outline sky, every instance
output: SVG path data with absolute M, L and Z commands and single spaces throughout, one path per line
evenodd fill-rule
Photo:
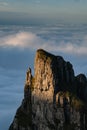
M 36 24 L 51 22 L 49 23 L 57 23 L 58 21 L 71 22 L 73 23 L 74 22 L 86 23 L 87 21 L 87 0 L 0 0 L 0 23 L 3 24 L 30 24 L 28 23 Z
M 25 81 L 26 73 L 28 67 L 31 67 L 33 75 L 34 75 L 34 61 L 36 50 L 40 48 L 44 49 L 49 52 L 54 54 L 55 55 L 59 55 L 63 57 L 66 61 L 70 61 L 73 66 L 74 71 L 76 76 L 80 73 L 83 73 L 87 75 L 87 0 L 0 0 L 0 130 L 7 130 L 12 121 L 14 116 L 17 109 L 20 105 L 23 98 L 23 93 Z

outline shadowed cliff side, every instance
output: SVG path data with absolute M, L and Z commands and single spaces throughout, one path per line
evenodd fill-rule
M 26 81 L 24 91 L 24 98 L 21 105 L 17 111 L 15 116 L 13 122 L 10 127 L 9 130 L 61 130 L 59 129 L 66 130 L 86 130 L 87 128 L 87 123 L 86 125 L 87 119 L 87 109 L 86 105 L 87 99 L 86 94 L 87 96 L 87 79 L 85 75 L 81 74 L 75 77 L 73 67 L 71 63 L 70 62 L 66 62 L 61 56 L 55 56 L 41 49 L 40 49 L 36 51 L 35 62 L 35 71 L 34 78 L 31 73 L 31 69 L 29 68 L 26 74 Z

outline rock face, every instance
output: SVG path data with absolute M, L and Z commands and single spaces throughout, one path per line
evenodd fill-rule
M 51 87 L 55 90 L 55 94 L 56 93 L 61 90 L 67 89 L 67 88 L 63 86 L 67 86 L 68 83 L 68 85 L 72 83 L 73 83 L 74 79 L 74 71 L 72 65 L 71 66 L 70 62 L 65 62 L 63 58 L 59 56 L 55 56 L 46 52 L 42 50 L 38 50 L 36 54 L 35 63 L 35 88 L 44 89 L 42 90 L 47 90 Z
M 80 75 L 76 76 L 77 90 L 77 92 L 78 96 L 86 102 L 87 102 L 87 96 L 86 98 L 87 94 L 87 79 L 85 75 L 83 74 L 78 74 Z
M 87 92 L 87 79 L 85 75 L 81 74 L 75 77 L 73 67 L 71 63 L 70 62 L 66 62 L 61 56 L 55 56 L 41 49 L 40 49 L 36 51 L 35 64 L 35 71 L 34 78 L 31 73 L 31 69 L 29 68 L 26 74 L 26 81 L 24 91 L 24 98 L 21 105 L 17 111 L 15 116 L 13 122 L 10 127 L 9 130 L 71 130 L 87 130 L 87 123 L 86 125 L 87 119 L 87 109 L 86 105 L 87 104 L 82 101 L 83 99 L 86 103 L 87 101 L 87 96 L 86 98 Z

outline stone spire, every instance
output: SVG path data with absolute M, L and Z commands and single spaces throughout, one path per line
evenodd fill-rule
M 29 86 L 31 85 L 31 80 L 32 76 L 31 72 L 31 68 L 29 67 L 26 73 L 26 85 L 30 85 Z
M 31 100 L 31 90 L 32 78 L 31 68 L 29 67 L 26 73 L 26 81 L 24 91 L 24 97 L 25 99 L 29 99 L 30 102 Z
M 87 130 L 87 107 L 85 104 L 81 99 L 87 103 L 87 78 L 83 75 L 81 74 L 76 77 L 75 78 L 73 67 L 71 63 L 66 61 L 60 56 L 56 56 L 49 53 L 41 49 L 39 49 L 36 54 L 35 61 L 35 71 L 34 78 L 31 73 L 31 69 L 29 67 L 26 73 L 26 79 L 24 91 L 24 98 L 21 105 L 18 109 L 16 113 L 15 117 L 9 129 L 10 130 L 61 130 L 59 129 L 66 130 Z

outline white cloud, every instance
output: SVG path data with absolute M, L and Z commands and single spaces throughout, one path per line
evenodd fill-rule
M 0 6 L 8 6 L 8 4 L 9 3 L 5 2 L 0 1 Z
M 39 36 L 36 35 L 36 34 L 29 32 L 19 32 L 15 34 L 11 34 L 7 36 L 5 36 L 1 38 L 0 39 L 0 46 L 3 47 L 17 47 L 23 49 L 29 48 L 30 49 L 36 49 L 41 48 L 45 49 L 49 51 L 61 52 L 71 54 L 86 55 L 87 55 L 87 43 L 86 45 L 87 40 L 87 36 L 85 37 L 84 38 L 81 43 L 75 44 L 74 42 L 74 44 L 71 42 L 60 41 L 58 44 L 56 41 L 51 40 L 47 40 L 43 39 Z
M 14 34 L 7 36 L 6 36 L 2 38 L 1 38 L 0 42 L 0 46 L 7 47 L 7 46 L 12 47 L 18 47 L 25 48 L 29 47 L 30 48 L 34 47 L 35 49 L 36 45 L 34 45 L 40 43 L 40 41 L 41 39 L 34 34 L 33 33 L 25 32 L 20 32 L 15 34 Z

